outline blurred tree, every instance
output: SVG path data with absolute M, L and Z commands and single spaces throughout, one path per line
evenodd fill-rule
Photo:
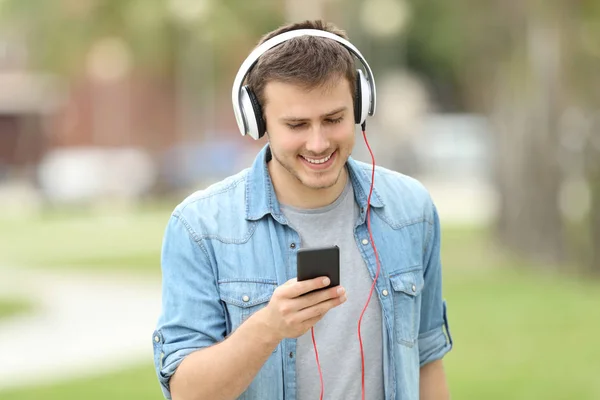
M 490 116 L 496 136 L 496 181 L 501 195 L 501 209 L 497 227 L 498 237 L 512 249 L 551 265 L 563 265 L 568 260 L 591 266 L 588 271 L 600 272 L 600 119 L 598 115 L 600 89 L 598 76 L 600 53 L 600 3 L 593 0 L 543 2 L 518 0 L 487 2 L 472 0 L 445 1 L 441 0 L 413 0 L 414 23 L 407 40 L 407 57 L 409 66 L 424 71 L 433 82 L 451 83 L 456 98 L 445 104 L 446 109 L 459 109 L 483 112 Z M 568 128 L 567 120 L 573 115 L 579 116 L 578 131 Z M 568 157 L 564 158 L 565 146 L 570 148 Z M 584 185 L 572 184 L 580 179 Z
M 256 38 L 267 29 L 273 28 L 282 21 L 282 6 L 278 0 L 257 0 L 251 3 L 241 0 L 59 0 L 53 2 L 32 0 L 3 0 L 0 4 L 0 19 L 26 33 L 33 65 L 71 76 L 76 76 L 86 69 L 86 59 L 93 44 L 100 39 L 115 37 L 124 40 L 132 52 L 135 65 L 158 75 L 173 75 L 176 70 L 175 66 L 180 35 L 196 37 L 210 42 L 224 50 L 247 37 Z M 227 57 L 218 58 L 218 66 L 228 63 Z
M 571 52 L 565 60 L 569 70 L 569 83 L 573 88 L 573 95 L 579 106 L 585 113 L 585 122 L 582 134 L 584 144 L 583 149 L 585 178 L 590 188 L 588 210 L 583 219 L 584 232 L 589 232 L 589 240 L 585 241 L 583 253 L 592 273 L 600 277 L 600 76 L 598 72 L 600 68 L 600 2 L 593 0 L 581 0 L 577 2 L 568 3 L 570 10 L 570 19 L 569 34 L 566 38 L 567 47 Z

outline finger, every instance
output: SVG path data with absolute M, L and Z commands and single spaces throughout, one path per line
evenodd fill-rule
M 274 293 L 274 297 L 287 298 L 291 298 L 288 288 L 292 286 L 296 283 L 297 283 L 297 278 L 293 278 L 276 288 L 275 292 Z
M 317 278 L 301 281 L 299 281 L 289 287 L 289 292 L 288 294 L 290 298 L 295 298 L 312 291 L 324 288 L 330 284 L 330 278 L 323 276 Z
M 346 301 L 346 296 L 342 294 L 342 296 L 319 303 L 310 307 L 304 309 L 298 312 L 296 317 L 299 322 L 303 323 L 314 318 L 322 318 L 329 310 L 342 304 Z
M 323 318 L 323 316 L 321 315 L 307 320 L 302 323 L 303 325 L 304 333 L 307 331 Z
M 297 309 L 301 310 L 323 302 L 332 299 L 342 296 L 346 293 L 345 289 L 341 286 L 337 286 L 335 287 L 306 294 L 306 295 L 300 297 L 295 301 L 298 301 Z

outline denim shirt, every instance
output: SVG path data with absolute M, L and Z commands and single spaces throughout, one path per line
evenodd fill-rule
M 162 250 L 162 309 L 153 338 L 155 368 L 165 397 L 170 400 L 169 379 L 186 356 L 193 352 L 220 342 L 254 313 L 267 305 L 275 288 L 296 276 L 296 254 L 301 245 L 299 235 L 288 224 L 280 209 L 267 168 L 270 152 L 267 144 L 260 152 L 250 168 L 191 195 L 175 208 L 167 225 Z M 443 357 L 453 347 L 446 316 L 446 304 L 442 297 L 442 280 L 440 258 L 440 228 L 437 211 L 426 189 L 416 180 L 381 167 L 375 167 L 375 186 L 371 199 L 371 227 L 381 266 L 375 293 L 382 308 L 382 319 L 385 396 L 386 400 L 417 400 L 419 396 L 419 375 L 421 366 Z M 283 339 L 239 399 L 250 400 L 296 400 L 296 339 Z M 373 279 L 377 270 L 376 258 L 370 242 L 366 221 L 366 207 L 370 186 L 371 166 L 349 158 L 347 167 L 360 213 L 354 232 L 356 243 Z

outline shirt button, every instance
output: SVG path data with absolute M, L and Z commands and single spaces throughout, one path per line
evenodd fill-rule
M 363 245 L 366 245 L 370 242 L 366 239 L 363 239 L 362 242 Z
M 290 248 L 294 249 L 296 246 L 296 244 L 292 242 L 290 245 Z
M 388 291 L 384 289 L 382 292 L 383 297 L 384 296 L 387 296 L 388 295 Z
M 242 299 L 244 302 L 248 302 L 250 300 L 249 296 L 245 295 L 242 297 Z
M 157 344 L 160 340 L 158 336 L 155 336 L 154 339 L 154 340 Z
M 289 355 L 290 358 L 293 358 L 293 352 L 290 352 Z
M 412 287 L 412 291 L 415 292 L 416 292 L 416 287 L 413 283 Z

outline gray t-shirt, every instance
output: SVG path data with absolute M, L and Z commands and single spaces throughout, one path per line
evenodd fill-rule
M 345 399 L 349 400 L 361 398 L 361 368 L 360 347 L 357 333 L 358 321 L 373 282 L 355 241 L 354 230 L 359 211 L 353 195 L 351 181 L 349 180 L 343 192 L 336 201 L 326 207 L 315 209 L 299 209 L 282 204 L 282 210 L 291 225 L 300 235 L 302 248 L 309 248 L 336 245 L 340 247 L 340 283 L 346 290 L 347 302 L 329 311 L 315 326 L 314 330 L 324 382 L 324 399 Z M 384 400 L 382 329 L 381 305 L 374 292 L 362 322 L 361 333 L 365 358 L 365 398 L 371 400 Z M 319 375 L 310 330 L 297 339 L 296 375 L 297 379 L 297 400 L 314 400 L 319 398 L 320 390 Z

